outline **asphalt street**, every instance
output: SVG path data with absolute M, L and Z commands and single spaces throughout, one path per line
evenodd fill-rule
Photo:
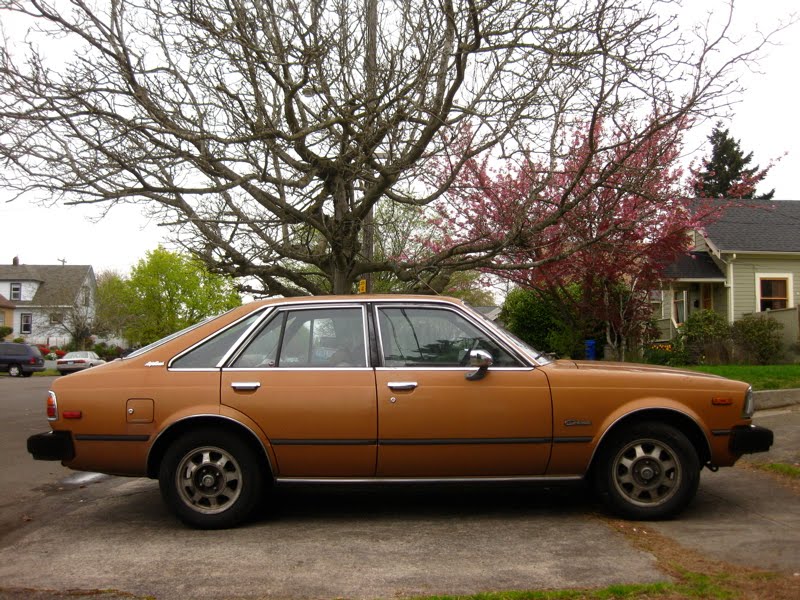
M 181 598 L 345 598 L 360 599 L 472 593 L 492 590 L 585 587 L 664 581 L 669 577 L 656 568 L 653 556 L 635 548 L 617 531 L 608 525 L 601 510 L 580 487 L 548 488 L 529 486 L 464 486 L 397 488 L 286 488 L 277 490 L 264 517 L 236 530 L 205 532 L 182 527 L 163 507 L 155 481 L 77 474 L 54 463 L 33 461 L 24 450 L 24 440 L 32 433 L 48 429 L 42 413 L 48 378 L 17 379 L 0 378 L 0 403 L 7 417 L 0 425 L 0 449 L 3 457 L 0 493 L 0 598 L 54 599 L 70 590 L 89 595 L 95 590 L 117 590 L 108 600 L 130 594 L 166 600 Z M 788 572 L 800 572 L 800 502 L 797 494 L 767 474 L 750 469 L 734 468 L 712 473 L 704 469 L 697 499 L 679 519 L 646 525 L 686 546 L 735 564 Z M 800 406 L 758 412 L 757 422 L 776 431 L 776 447 L 756 460 L 800 462 Z

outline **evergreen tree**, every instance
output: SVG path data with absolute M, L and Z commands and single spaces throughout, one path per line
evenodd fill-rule
M 747 167 L 752 161 L 753 153 L 744 154 L 740 146 L 740 142 L 731 137 L 727 128 L 723 129 L 722 122 L 717 122 L 708 139 L 712 145 L 711 156 L 703 161 L 703 170 L 697 173 L 694 188 L 697 197 L 771 200 L 775 193 L 774 189 L 766 194 L 756 195 L 755 186 L 766 177 L 769 168 L 762 170 L 758 166 Z

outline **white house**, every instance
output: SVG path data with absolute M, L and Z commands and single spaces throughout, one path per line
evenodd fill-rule
M 0 326 L 4 325 L 12 328 L 9 339 L 20 337 L 33 344 L 63 345 L 70 341 L 71 333 L 79 323 L 92 324 L 95 315 L 96 281 L 92 267 L 87 265 L 23 265 L 16 256 L 11 265 L 0 265 Z

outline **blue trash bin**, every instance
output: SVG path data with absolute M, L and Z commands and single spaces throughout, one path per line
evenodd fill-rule
M 586 339 L 585 342 L 585 358 L 588 360 L 597 360 L 596 351 L 596 340 L 592 339 Z

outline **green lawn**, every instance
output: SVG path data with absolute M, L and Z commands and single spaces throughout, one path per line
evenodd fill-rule
M 689 369 L 722 376 L 733 379 L 747 382 L 751 384 L 754 390 L 764 390 L 779 389 L 800 388 L 800 364 L 788 364 L 786 365 L 733 365 L 711 366 L 698 366 L 686 367 Z

